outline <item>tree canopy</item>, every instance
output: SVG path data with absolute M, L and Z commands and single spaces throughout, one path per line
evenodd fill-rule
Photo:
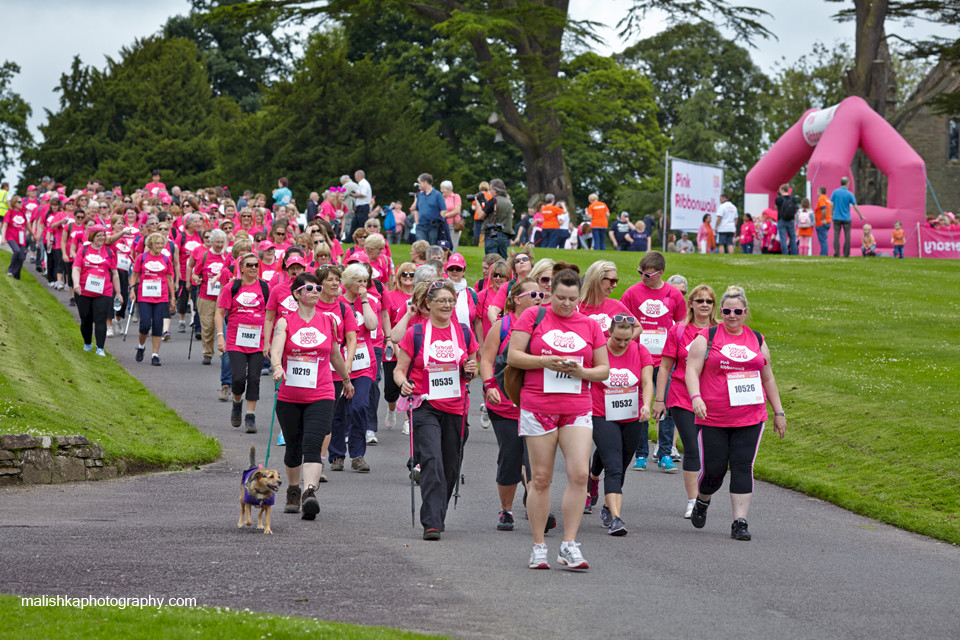
M 4 171 L 13 164 L 16 158 L 33 143 L 33 137 L 28 128 L 27 121 L 33 111 L 19 94 L 10 89 L 10 83 L 14 76 L 20 72 L 20 68 L 15 62 L 5 61 L 0 66 L 0 172 Z

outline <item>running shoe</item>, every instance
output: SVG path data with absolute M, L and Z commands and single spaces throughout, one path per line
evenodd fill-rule
M 620 517 L 614 517 L 611 523 L 609 533 L 610 535 L 619 537 L 627 535 L 628 531 L 626 528 L 624 523 Z
M 115 324 L 110 324 L 112 325 L 108 325 L 105 337 L 109 339 L 110 338 L 114 338 L 116 334 L 115 333 Z
M 202 358 L 202 364 L 205 365 L 210 365 L 212 360 L 212 357 L 208 355 L 204 355 Z
M 185 333 L 186 331 L 186 324 L 184 320 L 180 320 L 178 323 L 178 333 Z
M 255 419 L 255 415 L 252 413 L 247 413 L 245 419 L 245 432 L 249 434 L 257 433 L 257 429 Z
M 105 351 L 101 348 L 97 348 L 96 351 L 96 355 L 99 356 L 105 357 L 106 355 Z
M 242 400 L 239 402 L 233 402 L 230 421 L 231 425 L 236 428 L 240 427 L 242 420 Z
M 483 429 L 488 429 L 492 423 L 490 419 L 484 403 L 481 403 L 480 410 L 480 422 Z
M 688 500 L 684 516 L 685 519 L 691 519 L 691 518 L 696 500 L 693 499 Z
M 702 501 L 699 497 L 697 497 L 691 514 L 691 521 L 694 527 L 699 529 L 705 526 L 707 510 L 710 503 Z
M 601 515 L 600 513 L 602 527 L 606 528 L 610 528 L 612 524 L 613 518 L 611 513 L 608 508 L 604 505 L 601 510 Z
M 154 366 L 161 366 L 161 362 L 158 355 L 152 355 L 151 360 L 151 365 Z
M 371 445 L 377 445 L 378 441 L 376 436 L 376 432 L 371 430 L 367 430 L 365 436 L 366 444 Z
M 93 347 L 92 344 L 85 344 L 83 348 L 83 351 L 86 352 L 91 352 L 93 351 Z
M 647 461 L 647 457 L 638 456 L 636 459 L 632 469 L 638 471 L 645 471 L 647 467 L 646 465 Z
M 428 528 L 424 530 L 423 537 L 424 540 L 433 541 L 440 541 L 440 530 L 436 528 Z
M 74 297 L 70 297 L 69 299 L 69 303 L 68 303 L 70 307 L 75 307 L 76 305 L 76 301 Z
M 370 467 L 361 455 L 352 459 L 351 464 L 351 468 L 355 471 L 363 473 L 366 473 L 370 471 Z
M 284 513 L 300 513 L 301 495 L 301 490 L 299 486 L 291 486 L 287 488 L 286 497 L 286 504 L 284 508 Z
M 541 543 L 539 544 L 534 544 L 532 550 L 528 566 L 531 569 L 547 570 L 550 569 L 547 559 L 548 551 L 547 547 L 545 543 Z
M 302 515 L 302 519 L 307 520 L 314 520 L 319 512 L 319 503 L 315 494 L 315 490 L 312 486 L 308 486 L 303 492 L 301 505 Z
M 222 385 L 218 399 L 221 402 L 226 402 L 230 399 L 231 393 L 231 385 Z
M 512 514 L 504 509 L 500 509 L 497 528 L 498 531 L 512 531 L 514 528 L 514 519 Z
M 344 458 L 336 458 L 330 461 L 330 471 L 344 471 Z
M 202 335 L 200 332 L 196 332 L 194 335 L 194 339 L 197 341 L 202 341 Z
M 674 462 L 679 462 L 681 459 L 681 455 L 676 446 L 673 446 L 671 452 L 671 458 L 672 458 Z
M 658 463 L 658 467 L 662 472 L 669 473 L 675 473 L 679 471 L 678 467 L 674 463 L 670 456 L 663 456 Z
M 654 460 L 658 460 L 658 455 L 659 447 L 658 443 L 655 443 L 652 448 L 650 452 L 650 456 L 648 456 L 654 459 Z
M 742 518 L 733 521 L 731 528 L 731 538 L 738 540 L 747 541 L 751 541 L 751 535 L 748 529 L 748 525 L 746 520 Z
M 545 527 L 545 531 L 544 529 L 545 534 L 557 526 L 557 520 L 555 515 L 552 512 L 548 514 L 548 518 Z
M 410 431 L 409 421 L 405 420 L 401 430 L 403 435 L 409 435 Z
M 283 435 L 282 430 L 278 435 L 277 442 L 276 446 L 285 446 L 285 439 Z
M 139 347 L 136 349 L 136 353 L 135 358 L 136 362 L 142 362 L 144 359 L 145 351 L 145 347 Z
M 571 569 L 585 570 L 589 568 L 587 561 L 583 557 L 579 547 L 579 543 L 573 542 L 566 542 L 561 545 L 560 551 L 557 558 L 557 562 L 561 565 Z
M 168 331 L 164 331 L 166 332 L 163 332 L 162 340 L 165 342 L 169 342 L 170 341 L 172 337 L 170 332 Z
M 588 480 L 588 495 L 590 502 L 591 506 L 595 505 L 598 501 L 599 495 L 598 493 L 599 489 L 599 478 L 594 479 L 591 476 Z
M 385 428 L 392 429 L 396 427 L 397 417 L 397 412 L 388 410 L 385 420 Z
M 112 326 L 113 326 L 113 333 L 114 337 L 120 337 L 122 332 L 121 330 L 119 321 L 115 321 Z
M 589 495 L 588 495 L 585 502 L 585 506 L 583 510 L 583 514 L 586 515 L 592 514 L 592 506 L 591 501 Z

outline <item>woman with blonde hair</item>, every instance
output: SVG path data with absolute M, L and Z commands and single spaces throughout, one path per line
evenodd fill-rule
M 533 268 L 534 248 L 533 244 L 526 244 L 522 248 L 510 250 L 507 262 L 512 267 L 512 279 L 501 286 L 488 307 L 487 316 L 491 323 L 496 321 L 500 316 L 505 305 L 505 301 L 516 279 L 530 276 Z
M 406 315 L 413 292 L 416 266 L 413 262 L 405 262 L 400 264 L 396 271 L 393 290 L 385 292 L 383 299 L 383 307 L 387 313 L 392 328 Z M 394 379 L 393 374 L 397 365 L 396 352 L 391 333 L 386 339 L 383 361 L 384 377 L 384 398 L 388 404 L 388 410 L 384 425 L 388 429 L 395 427 L 397 419 L 396 404 L 400 394 L 400 390 Z

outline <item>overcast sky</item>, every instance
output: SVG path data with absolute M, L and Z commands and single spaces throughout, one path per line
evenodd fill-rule
M 106 57 L 116 57 L 121 48 L 138 38 L 157 33 L 169 16 L 188 13 L 190 4 L 187 0 L 152 0 L 148 2 L 131 2 L 127 0 L 46 0 L 42 3 L 44 23 L 35 4 L 21 1 L 6 3 L 3 10 L 5 29 L 0 44 L 0 59 L 14 60 L 22 69 L 12 82 L 12 89 L 23 97 L 33 109 L 30 125 L 38 138 L 37 126 L 46 120 L 45 108 L 55 112 L 58 108 L 58 94 L 53 91 L 62 73 L 68 71 L 74 55 L 80 55 L 83 63 L 103 68 Z M 763 7 L 773 15 L 764 23 L 780 40 L 759 41 L 752 53 L 754 59 L 768 74 L 782 57 L 791 62 L 808 52 L 814 41 L 819 40 L 830 46 L 839 40 L 853 41 L 853 23 L 835 23 L 830 17 L 842 4 L 829 3 L 824 0 L 738 0 L 732 3 Z M 616 26 L 630 0 L 571 0 L 571 13 L 574 18 L 592 20 L 607 25 L 599 31 L 607 42 L 599 50 L 605 55 L 622 49 L 627 45 L 617 37 Z M 647 23 L 642 37 L 652 36 L 667 25 L 662 19 L 653 16 Z M 887 28 L 905 35 L 928 34 L 932 28 L 925 23 L 918 23 L 913 29 Z M 19 178 L 19 166 L 7 171 L 5 177 L 14 182 Z M 55 32 L 46 31 L 50 16 L 63 28 Z

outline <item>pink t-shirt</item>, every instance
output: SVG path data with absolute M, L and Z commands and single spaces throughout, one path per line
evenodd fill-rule
M 592 385 L 591 392 L 593 416 L 606 417 L 605 398 L 608 389 L 637 387 L 638 409 L 642 404 L 642 369 L 648 366 L 653 367 L 653 360 L 646 348 L 631 341 L 623 354 L 616 356 L 608 350 L 610 373 L 606 380 Z M 631 422 L 634 420 L 618 420 L 617 422 Z
M 507 396 L 505 391 L 497 386 L 501 400 L 499 404 L 486 404 L 487 410 L 493 412 L 497 415 L 507 419 L 518 420 L 520 416 L 520 409 Z M 500 343 L 498 349 L 498 354 L 502 353 L 508 343 L 517 319 L 513 313 L 509 313 L 499 320 L 502 322 L 509 322 L 507 333 L 502 341 L 500 341 L 500 332 L 499 328 L 492 334 L 492 338 Z M 487 323 L 493 328 L 496 324 Z M 491 339 L 488 331 L 487 339 Z
M 582 367 L 587 368 L 593 367 L 593 350 L 605 347 L 605 340 L 597 322 L 578 312 L 567 318 L 558 317 L 548 305 L 544 317 L 534 334 L 533 328 L 539 307 L 531 307 L 522 314 L 513 330 L 531 334 L 529 353 L 535 356 L 544 355 L 558 355 L 570 358 L 582 358 Z M 580 392 L 555 393 L 545 391 L 545 369 L 526 370 L 524 383 L 521 391 L 520 406 L 522 410 L 551 415 L 562 414 L 581 414 L 591 411 L 590 381 L 580 380 Z M 548 375 L 555 376 L 551 370 Z
M 459 370 L 460 387 L 457 397 L 442 399 L 432 399 L 426 396 L 432 406 L 441 411 L 463 416 L 464 408 L 464 386 L 466 379 L 462 369 L 469 355 L 477 351 L 478 345 L 474 337 L 470 334 L 470 345 L 465 345 L 463 332 L 458 324 L 452 322 L 445 328 L 434 327 L 430 321 L 422 323 L 423 339 L 420 354 L 414 354 L 414 324 L 409 327 L 399 345 L 411 358 L 411 364 L 406 376 L 414 385 L 414 395 L 425 395 L 427 391 L 427 378 L 424 374 L 427 367 L 448 364 L 455 364 Z
M 671 375 L 671 382 L 665 401 L 665 407 L 679 407 L 692 412 L 692 406 L 685 382 L 685 376 L 687 361 L 687 356 L 690 346 L 696 337 L 707 332 L 706 328 L 701 329 L 683 322 L 675 325 L 668 331 L 666 344 L 661 356 L 674 358 L 676 365 Z
M 726 332 L 725 326 L 720 324 L 700 377 L 700 392 L 707 409 L 707 419 L 696 418 L 696 424 L 720 427 L 736 427 L 756 425 L 767 420 L 766 395 L 761 383 L 760 373 L 767 361 L 762 353 L 760 343 L 751 329 L 744 325 L 740 335 L 731 335 Z M 749 387 L 762 399 L 759 403 L 732 406 L 731 397 L 736 387 Z M 753 377 L 737 377 L 746 374 Z
M 652 289 L 641 282 L 630 287 L 621 297 L 621 301 L 628 311 L 638 319 L 644 332 L 649 332 L 661 336 L 660 352 L 664 343 L 666 330 L 684 319 L 686 314 L 686 305 L 683 295 L 674 287 L 666 282 L 658 289 Z M 648 346 L 654 361 L 654 366 L 659 367 L 661 356 L 657 349 Z
M 184 233 L 180 236 L 178 244 L 179 248 L 179 263 L 181 279 L 185 279 L 187 274 L 186 269 L 187 265 L 187 261 L 192 252 L 199 247 L 203 247 L 202 237 L 198 234 L 194 234 L 189 236 Z
M 605 337 L 609 337 L 609 330 L 615 315 L 632 315 L 620 300 L 605 298 L 600 305 L 587 305 L 582 303 L 578 306 L 578 310 L 583 314 L 596 321 L 599 325 Z
M 512 279 L 500 286 L 500 287 L 489 302 L 487 306 L 495 306 L 502 310 L 505 308 L 505 303 L 508 289 L 513 281 Z
M 273 284 L 280 271 L 281 263 L 275 259 L 273 263 L 267 264 L 261 261 L 259 270 L 260 274 L 259 277 L 264 280 L 269 284 Z
M 228 311 L 226 342 L 227 350 L 245 353 L 255 353 L 263 350 L 263 330 L 265 319 L 266 303 L 259 280 L 247 285 L 241 285 L 235 298 L 231 298 L 232 286 L 222 286 L 217 306 Z M 240 342 L 245 344 L 238 344 L 238 332 L 242 329 Z M 259 346 L 247 346 L 258 342 Z M 259 341 L 256 339 L 259 333 Z
M 741 235 L 740 240 L 741 244 L 746 244 L 752 242 L 756 236 L 756 231 L 754 223 L 748 220 L 741 225 L 740 234 Z
M 126 273 L 132 265 L 133 259 L 133 236 L 123 236 L 110 246 L 117 253 L 117 269 Z
M 139 280 L 136 293 L 138 301 L 150 303 L 168 302 L 169 298 L 169 290 L 167 277 L 173 278 L 175 272 L 172 260 L 162 254 L 156 256 L 149 252 L 139 255 L 133 266 L 133 272 L 139 274 Z M 147 295 L 158 290 L 160 295 Z
M 335 399 L 334 385 L 329 364 L 331 348 L 336 348 L 334 322 L 330 316 L 321 312 L 316 312 L 310 321 L 303 320 L 297 312 L 285 317 L 287 323 L 282 361 L 286 376 L 280 386 L 277 397 L 281 401 L 302 404 Z
M 291 289 L 292 280 L 278 283 L 270 289 L 270 296 L 267 305 L 267 310 L 276 312 L 276 320 L 286 317 L 297 312 L 298 308 L 298 303 L 292 294 Z M 336 329 L 335 323 L 332 329 Z
M 336 300 L 331 303 L 318 302 L 316 307 L 317 311 L 325 314 L 331 317 L 336 333 L 336 338 L 339 344 L 345 345 L 346 334 L 352 332 L 356 334 L 358 330 L 356 319 L 349 304 L 341 300 Z M 341 302 L 343 306 L 341 312 Z
M 489 282 L 485 288 L 478 292 L 477 313 L 479 314 L 481 322 L 481 329 L 484 339 L 489 332 L 492 325 L 487 316 L 487 312 L 491 303 L 497 292 L 492 287 Z
M 62 249 L 62 233 L 66 225 L 67 224 L 59 226 L 55 229 L 50 229 L 49 233 L 53 235 L 54 249 Z M 48 228 L 54 224 L 69 216 L 65 211 L 60 211 L 47 220 Z
M 406 313 L 407 302 L 412 296 L 398 289 L 393 291 L 385 292 L 383 299 L 384 308 L 386 308 L 391 322 L 391 326 L 395 326 Z M 387 358 L 385 354 L 384 361 L 395 361 L 397 357 Z
M 79 249 L 77 257 L 80 261 L 80 275 L 79 282 L 82 288 L 81 295 L 92 297 L 104 296 L 113 297 L 112 270 L 116 270 L 116 254 L 106 246 L 101 246 L 99 250 L 94 249 L 92 245 L 88 245 Z
M 391 283 L 391 276 L 390 259 L 386 252 L 381 252 L 381 255 L 375 260 L 371 264 L 373 279 L 380 281 L 384 285 L 384 289 L 388 289 Z
M 222 286 L 220 275 L 231 259 L 225 251 L 218 254 L 202 246 L 195 249 L 192 255 L 194 262 L 194 274 L 200 276 L 201 280 L 198 286 L 198 298 L 209 300 L 217 300 Z
M 361 377 L 376 378 L 377 366 L 374 348 L 378 347 L 382 348 L 382 329 L 380 325 L 380 303 L 371 292 L 367 292 L 369 305 L 377 319 L 377 327 L 371 331 L 365 327 L 363 313 L 363 304 L 359 295 L 353 303 L 349 302 L 343 295 L 340 299 L 345 305 L 347 312 L 353 309 L 357 330 L 357 349 L 354 359 L 354 367 L 351 373 L 351 380 Z M 367 364 L 361 368 L 355 368 L 363 363 Z M 366 350 L 365 356 L 361 353 Z
M 6 233 L 4 239 L 6 241 L 12 240 L 22 246 L 26 244 L 27 229 L 28 221 L 26 215 L 21 210 L 9 210 L 4 219 L 7 224 Z

